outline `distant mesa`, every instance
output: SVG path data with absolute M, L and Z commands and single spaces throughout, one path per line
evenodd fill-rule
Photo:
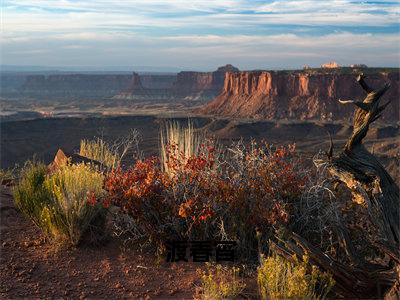
M 216 71 L 217 72 L 239 72 L 240 70 L 232 65 L 231 64 L 227 64 L 227 65 L 219 67 Z
M 140 74 L 135 72 L 131 74 L 89 74 L 61 73 L 53 74 L 49 73 L 43 74 L 0 74 L 0 88 L 3 96 L 20 97 L 37 97 L 51 99 L 91 98 L 89 99 L 108 98 L 130 100 L 164 100 L 168 101 L 183 100 L 190 100 L 207 101 L 212 99 L 218 95 L 222 89 L 226 72 L 237 72 L 240 70 L 229 63 L 227 65 L 219 67 L 216 71 L 212 72 L 183 71 L 176 74 L 171 73 L 165 74 Z
M 52 74 L 50 75 L 30 75 L 24 76 L 12 75 L 8 78 L 1 76 L 2 92 L 16 94 L 19 96 L 28 96 L 39 97 L 60 98 L 83 97 L 87 98 L 112 97 L 128 86 L 131 80 L 132 75 L 116 74 Z M 9 81 L 13 81 L 8 85 L 12 88 L 3 87 Z
M 368 68 L 368 66 L 364 64 L 352 64 L 351 63 L 350 68 Z
M 131 82 L 127 89 L 113 97 L 114 99 L 135 100 L 175 100 L 179 99 L 207 101 L 212 99 L 220 93 L 223 87 L 226 72 L 239 72 L 239 69 L 229 64 L 226 65 L 221 67 L 213 72 L 182 71 L 175 75 L 141 75 L 133 73 Z
M 333 61 L 326 63 L 321 65 L 321 68 L 330 69 L 340 68 L 340 66 L 337 62 Z
M 365 64 L 352 64 L 348 66 L 340 66 L 337 62 L 333 61 L 323 64 L 320 65 L 320 68 L 325 69 L 336 69 L 349 67 L 354 69 L 359 68 L 367 68 L 369 67 Z M 304 65 L 303 68 L 303 70 L 309 70 L 314 69 L 314 68 L 308 65 Z

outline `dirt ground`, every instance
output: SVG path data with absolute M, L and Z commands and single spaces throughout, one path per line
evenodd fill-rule
M 116 240 L 112 240 L 104 246 L 93 248 L 87 246 L 75 249 L 58 249 L 46 242 L 40 232 L 30 221 L 26 220 L 14 206 L 11 194 L 10 188 L 2 186 L 1 191 L 0 206 L 1 218 L 0 299 L 40 298 L 71 299 L 193 299 L 198 293 L 200 282 L 200 277 L 197 270 L 206 268 L 203 263 L 170 263 L 163 261 L 158 262 L 154 256 L 149 254 L 141 254 L 138 250 L 122 248 Z M 253 298 L 248 292 L 245 298 Z

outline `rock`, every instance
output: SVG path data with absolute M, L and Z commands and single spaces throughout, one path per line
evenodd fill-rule
M 178 99 L 191 100 L 210 100 L 216 96 L 221 92 L 224 82 L 225 72 L 238 72 L 238 69 L 231 65 L 220 67 L 215 72 L 206 72 L 184 71 L 180 72 L 176 75 L 140 75 L 136 73 L 132 74 L 131 82 L 128 88 L 112 98 L 116 99 L 141 100 L 165 99 L 174 100 Z
M 24 244 L 24 246 L 28 248 L 34 245 L 33 244 L 33 243 L 29 241 L 25 241 Z
M 331 120 L 348 120 L 353 116 L 354 110 L 353 105 L 340 105 L 337 99 L 363 99 L 366 95 L 357 82 L 354 73 L 340 74 L 334 71 L 318 72 L 314 74 L 306 71 L 246 71 L 240 72 L 226 73 L 223 90 L 216 98 L 196 111 L 201 113 L 234 117 L 269 119 L 287 119 L 306 120 L 310 119 Z M 399 73 L 394 72 L 378 72 L 368 75 L 368 82 L 374 87 L 378 87 L 387 82 L 391 82 L 391 87 L 385 95 L 386 101 L 391 99 L 391 109 L 386 111 L 381 118 L 391 121 L 397 121 L 399 117 Z
M 178 291 L 178 289 L 176 288 L 171 289 L 169 291 L 169 295 L 171 295 L 171 296 L 177 293 Z
M 56 171 L 61 167 L 66 165 L 68 163 L 72 164 L 87 163 L 95 166 L 99 168 L 99 170 L 104 171 L 108 169 L 99 162 L 95 160 L 87 158 L 78 154 L 72 154 L 66 153 L 61 149 L 59 149 L 56 154 L 54 158 L 52 163 L 48 165 L 48 173 L 52 173 Z
M 121 283 L 118 282 L 115 286 L 115 288 L 119 289 L 123 287 L 122 286 Z

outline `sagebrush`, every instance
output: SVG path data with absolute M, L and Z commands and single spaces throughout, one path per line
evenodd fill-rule
M 261 299 L 325 299 L 328 294 L 331 290 L 335 283 L 331 275 L 321 271 L 314 265 L 309 264 L 308 257 L 304 256 L 301 260 L 294 256 L 291 262 L 277 255 L 273 255 L 262 259 L 261 265 L 258 269 L 258 283 Z
M 240 268 L 217 265 L 214 267 L 209 264 L 207 266 L 207 270 L 201 273 L 201 299 L 208 300 L 237 299 L 242 293 L 246 286 L 243 280 L 239 274 Z
M 21 180 L 14 190 L 14 197 L 16 206 L 38 226 L 52 240 L 73 245 L 77 245 L 81 241 L 84 234 L 91 230 L 96 230 L 100 232 L 104 231 L 105 211 L 103 204 L 96 200 L 103 198 L 103 175 L 85 164 L 71 165 L 64 166 L 52 174 L 47 174 L 47 167 L 41 163 L 30 162 L 26 164 L 21 173 Z M 101 230 L 96 228 L 101 226 Z

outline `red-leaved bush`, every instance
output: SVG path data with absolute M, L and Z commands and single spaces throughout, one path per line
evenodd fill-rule
M 125 171 L 120 168 L 114 169 L 108 176 L 105 183 L 110 202 L 132 217 L 135 222 L 149 237 L 160 242 L 166 239 L 180 238 L 209 240 L 214 239 L 224 239 L 237 240 L 243 248 L 254 242 L 256 231 L 267 232 L 271 225 L 284 224 L 290 221 L 292 205 L 297 201 L 303 192 L 307 181 L 306 173 L 301 170 L 300 161 L 296 156 L 294 146 L 284 147 L 274 149 L 265 143 L 259 144 L 252 142 L 247 148 L 242 142 L 222 151 L 216 148 L 213 142 L 209 141 L 200 146 L 198 154 L 188 157 L 177 151 L 167 152 L 169 173 L 164 172 L 159 161 L 154 158 L 136 162 L 133 167 Z M 175 149 L 176 145 L 169 145 L 169 149 Z

